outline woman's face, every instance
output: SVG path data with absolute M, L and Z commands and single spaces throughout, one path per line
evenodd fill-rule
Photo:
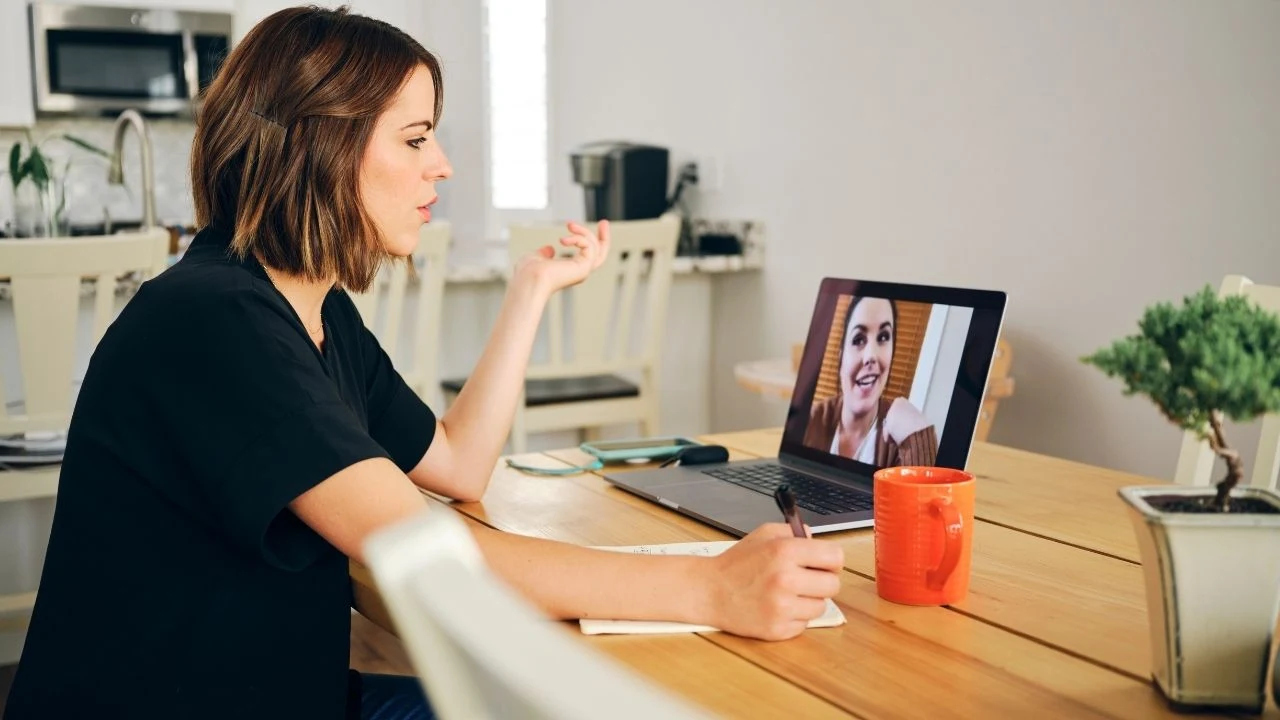
M 863 298 L 855 307 L 849 318 L 840 367 L 841 385 L 844 396 L 844 403 L 856 415 L 874 412 L 887 381 L 892 361 L 894 332 L 892 306 L 888 300 L 877 298 Z
M 430 220 L 432 203 L 437 200 L 436 182 L 452 177 L 452 167 L 437 142 L 433 122 L 435 107 L 435 88 L 429 68 L 420 65 L 411 75 L 387 110 L 378 118 L 363 156 L 360 172 L 360 197 L 367 211 L 383 236 L 385 251 L 396 256 L 409 256 L 417 246 L 421 226 Z

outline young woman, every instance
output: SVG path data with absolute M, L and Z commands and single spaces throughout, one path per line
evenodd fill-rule
M 36 607 L 4 717 L 253 718 L 430 717 L 417 680 L 348 672 L 350 591 L 347 566 L 370 532 L 425 509 L 422 488 L 464 501 L 482 498 L 510 426 L 540 315 L 550 295 L 585 278 L 609 252 L 608 223 L 591 230 L 570 222 L 563 257 L 549 246 L 518 265 L 485 352 L 455 404 L 438 419 L 405 384 L 359 317 L 346 291 L 367 289 L 381 262 L 410 255 L 436 198 L 436 185 L 453 174 L 434 132 L 443 104 L 438 60 L 405 34 L 381 22 L 338 11 L 295 7 L 265 18 L 233 49 L 203 100 L 192 151 L 192 185 L 200 232 L 180 263 L 142 286 L 94 350 L 71 423 L 52 533 Z M 842 552 L 836 544 L 794 537 L 779 523 L 761 527 L 719 558 L 635 557 L 476 528 L 476 539 L 492 569 L 548 613 L 561 618 L 604 616 L 709 623 L 738 634 L 771 640 L 796 636 L 838 589 Z
M 897 306 L 890 298 L 853 297 L 846 310 L 839 367 L 840 391 L 813 404 L 803 443 L 807 446 L 880 467 L 904 465 L 931 465 L 936 462 L 938 442 L 936 430 L 926 416 L 901 396 L 889 402 L 883 395 L 892 368 L 897 336 Z

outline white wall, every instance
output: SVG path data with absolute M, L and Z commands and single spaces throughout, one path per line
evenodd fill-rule
M 480 0 L 438 0 L 423 5 L 422 33 L 414 36 L 440 58 L 443 68 L 445 107 L 437 135 L 455 170 L 453 178 L 439 185 L 440 200 L 436 209 L 440 217 L 448 217 L 453 225 L 455 236 L 465 242 L 479 241 L 485 237 L 485 216 L 488 202 L 486 154 L 484 148 L 485 119 L 484 114 L 484 84 L 482 10 Z
M 1258 282 L 1280 283 L 1280 132 L 1280 3 L 1264 0 L 1077 0 L 869 1 L 667 0 L 634 3 L 552 0 L 552 158 L 581 141 L 617 136 L 721 156 L 723 188 L 703 201 L 713 215 L 763 217 L 770 229 L 768 268 L 760 276 L 733 278 L 718 288 L 714 424 L 720 430 L 782 424 L 782 413 L 734 384 L 732 363 L 759 357 L 785 357 L 789 344 L 803 337 L 819 280 L 824 274 L 1002 288 L 1011 294 L 1004 335 L 1013 343 L 1017 395 L 1001 404 L 992 440 L 1166 478 L 1172 475 L 1179 435 L 1143 400 L 1121 398 L 1119 387 L 1076 359 L 1133 328 L 1142 308 L 1155 300 L 1175 299 L 1231 272 L 1247 272 Z M 553 199 L 561 209 L 581 206 L 564 163 L 553 163 Z

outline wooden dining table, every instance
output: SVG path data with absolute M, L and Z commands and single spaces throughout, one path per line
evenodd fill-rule
M 788 641 L 760 641 L 717 632 L 664 635 L 578 635 L 585 642 L 649 679 L 725 718 L 862 718 L 1178 718 L 1151 683 L 1150 643 L 1142 574 L 1134 532 L 1116 491 L 1121 487 L 1162 481 L 987 443 L 976 443 L 967 467 L 978 478 L 970 594 L 961 602 L 943 607 L 908 607 L 880 599 L 876 593 L 873 530 L 861 529 L 821 535 L 845 548 L 845 569 L 836 602 L 848 621 L 834 628 L 813 628 Z M 585 545 L 624 545 L 733 539 L 723 532 L 618 489 L 594 473 L 560 476 L 530 475 L 500 464 L 482 502 L 448 504 L 471 521 L 506 531 Z M 701 436 L 699 441 L 727 446 L 733 460 L 777 455 L 781 428 Z M 351 564 L 356 610 L 386 629 L 395 631 L 367 568 Z M 588 463 L 591 458 L 577 449 L 519 455 L 520 462 L 555 467 Z M 1269 703 L 1262 718 L 1280 718 L 1280 711 Z

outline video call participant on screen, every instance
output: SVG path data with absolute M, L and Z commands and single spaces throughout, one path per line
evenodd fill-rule
M 839 365 L 840 391 L 830 397 L 813 403 L 804 439 L 806 446 L 881 467 L 904 465 L 932 465 L 937 461 L 938 433 L 927 417 L 903 396 L 890 400 L 883 396 L 893 362 L 897 331 L 897 306 L 891 299 L 854 296 L 846 311 Z

